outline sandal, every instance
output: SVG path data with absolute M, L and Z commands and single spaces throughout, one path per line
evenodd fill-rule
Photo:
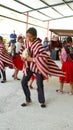
M 22 79 L 16 78 L 13 79 L 16 80 L 20 80 Z
M 17 80 L 22 80 L 18 78 L 17 78 Z
M 63 91 L 59 89 L 60 90 L 56 90 L 56 92 L 63 94 Z
M 30 84 L 29 87 L 30 89 L 34 89 L 33 88 Z
M 11 76 L 14 77 L 14 74 Z

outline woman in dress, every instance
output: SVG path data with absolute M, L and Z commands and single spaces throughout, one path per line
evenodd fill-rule
M 22 70 L 23 68 L 23 60 L 21 58 L 20 53 L 20 49 L 23 43 L 24 43 L 23 38 L 24 37 L 20 36 L 19 35 L 18 40 L 15 44 L 15 53 L 13 57 L 12 58 L 13 62 L 15 66 L 15 68 L 14 72 L 12 76 L 14 79 L 15 80 L 21 80 L 17 77 L 19 70 Z
M 65 77 L 62 77 L 61 75 L 60 80 L 60 89 L 55 91 L 62 93 L 63 93 L 63 89 L 64 83 L 70 83 L 70 92 L 69 92 L 71 96 L 73 93 L 73 47 L 72 38 L 69 36 L 68 35 L 66 44 L 62 49 L 61 55 L 62 67 L 62 71 L 66 73 Z

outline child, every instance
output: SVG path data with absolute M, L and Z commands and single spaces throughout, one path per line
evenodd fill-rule
M 15 53 L 13 57 L 12 58 L 13 62 L 15 66 L 15 68 L 14 72 L 12 76 L 14 79 L 15 80 L 21 80 L 17 77 L 19 70 L 22 70 L 23 68 L 23 62 L 20 56 L 20 49 L 23 43 L 23 38 L 24 37 L 20 36 L 19 35 L 18 40 L 15 44 Z
M 55 91 L 62 93 L 63 93 L 63 89 L 64 83 L 70 83 L 70 95 L 72 95 L 73 93 L 73 50 L 72 39 L 69 35 L 67 38 L 67 43 L 63 48 L 61 54 L 62 67 L 62 71 L 66 73 L 65 77 L 62 77 L 61 75 L 60 80 L 60 89 Z

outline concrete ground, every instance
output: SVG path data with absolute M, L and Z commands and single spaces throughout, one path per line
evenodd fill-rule
M 25 97 L 22 90 L 20 81 L 14 81 L 11 76 L 13 71 L 14 70 L 7 69 L 7 78 L 8 82 L 4 84 L 1 84 L 0 82 L 0 130 L 73 130 L 73 96 L 71 96 L 68 94 L 69 90 L 69 84 L 65 84 L 64 90 L 64 94 L 60 94 L 56 93 L 56 89 L 60 88 L 59 87 L 59 83 L 58 78 L 54 77 L 49 78 L 49 80 L 48 81 L 44 81 L 45 89 L 46 105 L 48 106 L 45 108 L 41 108 L 38 102 L 37 97 L 37 91 L 35 90 L 31 90 L 32 103 L 30 106 L 23 108 L 21 106 L 21 102 L 22 104 L 25 100 Z M 19 75 L 20 78 L 22 78 L 22 72 L 20 72 Z M 36 87 L 35 81 L 33 85 L 35 89 Z M 56 62 L 58 63 L 59 66 L 60 64 L 60 62 Z

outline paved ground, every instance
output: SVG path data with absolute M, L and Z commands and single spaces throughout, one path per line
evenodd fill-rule
M 45 88 L 45 94 L 47 107 L 44 109 L 41 108 L 37 100 L 37 91 L 35 90 L 31 90 L 32 100 L 33 101 L 31 105 L 25 108 L 23 108 L 20 106 L 23 101 L 25 101 L 25 97 L 22 90 L 20 81 L 14 81 L 11 76 L 13 70 L 11 70 L 7 69 L 7 76 L 8 82 L 4 84 L 1 84 L 0 82 L 0 130 L 73 130 L 73 96 L 70 96 L 68 93 L 69 89 L 69 85 L 65 84 L 64 91 L 66 92 L 63 94 L 57 94 L 55 91 L 59 86 L 58 78 L 53 77 L 48 80 L 50 81 L 46 81 L 44 82 Z M 19 75 L 20 79 L 22 77 L 22 73 L 20 71 Z M 36 86 L 35 81 L 33 85 L 35 88 Z M 59 61 L 58 64 L 60 65 Z

